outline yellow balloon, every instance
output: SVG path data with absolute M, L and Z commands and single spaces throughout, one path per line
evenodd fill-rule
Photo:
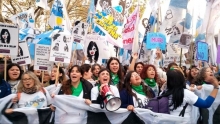
M 56 24 L 58 25 L 62 25 L 62 18 L 61 17 L 57 17 L 56 20 Z

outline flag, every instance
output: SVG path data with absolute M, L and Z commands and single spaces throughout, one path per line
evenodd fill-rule
M 69 19 L 66 8 L 65 3 L 63 0 L 55 0 L 52 6 L 51 12 L 49 20 L 49 24 L 53 29 L 57 29 L 66 30 L 70 31 L 72 26 L 71 25 L 70 19 Z
M 135 24 L 139 22 L 139 7 L 136 7 L 136 8 L 132 14 L 127 18 L 127 21 L 124 27 L 122 35 L 123 41 L 123 48 L 129 50 L 133 49 L 132 48 L 132 46 L 136 39 L 134 39 L 134 37 L 136 30 L 138 33 L 138 26 L 139 25 Z
M 19 28 L 23 29 L 28 28 L 35 28 L 35 20 L 34 9 L 33 7 L 29 9 L 28 10 L 17 14 L 10 17 L 10 20 L 15 24 L 19 25 Z

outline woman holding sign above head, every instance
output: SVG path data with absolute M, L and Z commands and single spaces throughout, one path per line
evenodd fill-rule
M 12 63 L 8 65 L 7 68 L 6 73 L 5 71 L 6 75 L 6 81 L 10 84 L 11 88 L 11 92 L 14 94 L 15 93 L 17 93 L 17 87 L 20 81 L 22 73 L 22 71 L 19 65 L 14 63 Z
M 111 57 L 108 61 L 107 63 L 107 67 L 106 68 L 110 70 L 111 80 L 111 84 L 117 86 L 120 91 L 123 87 L 123 83 L 124 79 L 122 68 L 123 66 L 120 65 L 120 61 L 115 57 Z

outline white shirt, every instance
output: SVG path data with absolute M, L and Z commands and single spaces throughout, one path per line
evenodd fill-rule
M 27 94 L 23 92 L 22 92 L 19 100 L 18 105 L 19 108 L 24 107 L 29 107 L 38 108 L 36 109 L 47 107 L 48 104 L 49 106 L 51 98 L 48 92 L 45 89 L 46 94 L 45 94 L 41 91 L 39 91 L 33 94 Z
M 179 115 L 186 103 L 188 103 L 188 105 L 185 111 L 185 113 L 184 117 L 188 119 L 192 120 L 191 117 L 193 104 L 195 104 L 198 99 L 198 96 L 196 95 L 192 92 L 187 89 L 184 89 L 184 96 L 182 105 L 175 110 L 171 111 L 170 112 L 171 115 L 174 115 L 179 116 Z M 170 110 L 173 109 L 173 105 L 172 107 L 171 105 Z M 171 103 L 171 99 L 172 99 L 170 96 L 170 105 Z
M 145 108 L 145 107 L 147 104 L 149 100 L 146 96 L 138 93 L 132 89 L 132 92 L 136 94 L 137 96 L 137 100 L 133 95 L 133 99 L 134 107 L 137 108 Z
M 97 100 L 97 98 L 99 95 L 99 93 L 98 86 L 96 86 L 92 88 L 91 93 L 91 100 Z M 120 98 L 119 92 L 117 87 L 116 86 L 110 85 L 110 89 L 115 97 L 119 97 Z

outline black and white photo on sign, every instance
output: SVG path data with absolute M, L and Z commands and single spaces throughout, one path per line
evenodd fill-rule
M 0 54 L 3 55 L 12 55 L 14 56 L 18 54 L 18 44 L 19 40 L 18 27 L 13 25 L 9 25 L 1 23 L 0 26 Z M 13 34 L 13 38 L 12 36 Z
M 192 35 L 190 34 L 182 34 L 180 38 L 179 45 L 181 47 L 183 47 L 188 48 L 189 47 L 192 40 Z
M 89 24 L 84 22 L 80 22 L 78 23 L 74 26 L 72 31 L 73 37 L 75 42 L 80 42 L 84 41 L 86 35 L 88 31 Z
M 49 61 L 50 53 L 50 47 L 51 46 L 47 45 L 36 44 L 35 47 L 35 53 L 34 66 L 34 70 L 37 70 L 50 71 L 52 66 L 53 66 L 53 62 L 51 62 Z
M 24 65 L 31 64 L 31 59 L 28 47 L 27 42 L 20 42 L 18 46 L 17 52 L 18 54 L 14 56 L 13 54 L 11 57 L 11 59 L 13 63 L 16 63 L 20 65 Z
M 104 36 L 95 35 L 91 34 L 92 35 L 87 35 L 85 40 L 84 49 L 85 56 L 86 56 L 90 64 L 91 63 L 95 63 L 101 59 L 108 59 L 110 56 L 109 44 L 106 40 Z
M 52 37 L 51 48 L 50 53 L 50 57 L 49 61 L 58 62 L 69 63 L 71 58 L 72 43 L 74 43 L 70 40 L 72 40 L 72 36 L 70 36 L 62 34 L 56 34 Z

